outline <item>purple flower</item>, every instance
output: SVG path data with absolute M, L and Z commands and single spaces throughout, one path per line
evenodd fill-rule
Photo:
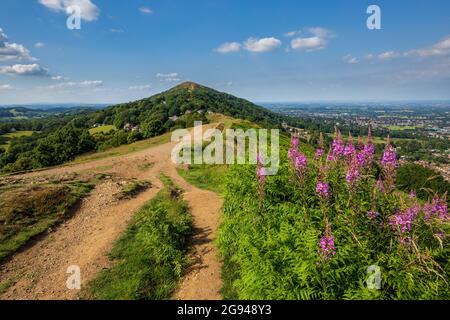
M 354 156 L 356 150 L 353 144 L 349 144 L 345 146 L 343 153 L 345 157 L 349 158 L 353 157 L 353 154 Z
M 366 155 L 366 156 L 371 157 L 375 154 L 375 146 L 372 144 L 368 144 L 366 145 L 365 145 L 363 150 Z
M 291 141 L 291 146 L 293 149 L 297 149 L 299 145 L 299 138 L 295 136 L 292 136 Z
M 366 162 L 366 155 L 364 151 L 361 151 L 357 153 L 356 157 L 358 165 L 358 166 L 363 167 L 365 166 Z
M 330 151 L 327 156 L 327 161 L 330 162 L 335 160 L 335 157 L 331 150 Z
M 369 143 L 365 145 L 362 152 L 364 155 L 365 161 L 364 165 L 366 165 L 371 166 L 375 152 L 375 146 L 371 143 Z
M 444 232 L 440 231 L 441 232 L 437 232 L 435 235 L 436 237 L 442 240 L 446 237 L 446 234 Z
M 332 144 L 332 153 L 335 157 L 339 157 L 344 155 L 344 148 L 345 150 L 344 144 L 341 138 L 338 138 L 334 140 Z
M 319 197 L 323 198 L 327 198 L 331 195 L 330 190 L 329 184 L 324 182 L 318 182 L 316 186 L 316 192 Z
M 262 189 L 265 184 L 266 180 L 266 170 L 263 163 L 264 161 L 262 155 L 258 154 L 257 157 L 257 164 L 256 173 L 259 185 L 259 189 Z
M 381 178 L 379 178 L 376 183 L 376 187 L 378 188 L 380 192 L 385 193 L 385 187 L 383 181 L 382 182 Z
M 391 218 L 389 223 L 392 227 L 393 229 L 398 231 L 402 234 L 408 231 L 411 231 L 413 222 L 414 222 L 420 211 L 420 207 L 418 206 L 414 206 L 407 209 L 403 212 L 401 212 L 394 214 Z
M 324 154 L 324 149 L 320 148 L 318 148 L 315 153 L 315 158 L 316 160 L 321 158 Z
M 299 141 L 298 137 L 292 136 L 291 141 L 291 147 L 288 151 L 288 159 L 289 157 L 293 162 L 298 155 L 298 151 Z
M 376 219 L 379 215 L 379 213 L 375 211 L 370 211 L 367 213 L 367 217 L 370 219 Z
M 347 170 L 346 179 L 347 183 L 352 187 L 360 180 L 360 174 L 356 157 L 354 157 Z
M 385 150 L 382 158 L 382 162 L 383 168 L 387 169 L 391 169 L 396 167 L 397 161 L 397 156 L 395 151 L 391 144 L 388 143 Z
M 431 204 L 427 203 L 424 207 L 425 216 L 425 220 L 427 221 L 434 217 L 438 218 L 444 221 L 448 220 L 450 217 L 448 213 L 447 198 L 446 194 L 441 198 L 436 194 Z
M 260 184 L 263 184 L 266 180 L 266 171 L 264 167 L 258 167 L 257 170 L 257 177 Z
M 298 153 L 297 149 L 293 148 L 290 148 L 288 151 L 288 158 L 292 160 L 293 160 L 297 157 Z
M 334 235 L 332 234 L 331 229 L 329 225 L 327 225 L 326 230 L 323 236 L 320 240 L 319 244 L 322 252 L 322 255 L 326 258 L 330 258 L 336 254 L 335 243 Z
M 416 193 L 413 191 L 412 190 L 409 194 L 409 198 L 412 200 L 416 198 Z
M 306 156 L 302 154 L 298 154 L 295 158 L 294 161 L 294 165 L 296 169 L 305 169 L 307 167 L 308 163 L 307 157 Z
M 388 143 L 387 144 L 381 161 L 385 180 L 385 184 L 388 190 L 391 191 L 394 186 L 395 182 L 395 171 L 397 163 L 397 156 L 395 150 L 390 143 L 389 137 L 388 139 Z
M 262 155 L 260 154 L 259 153 L 256 157 L 257 163 L 261 165 L 264 163 L 264 160 Z

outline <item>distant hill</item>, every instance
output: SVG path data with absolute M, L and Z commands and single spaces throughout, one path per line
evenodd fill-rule
M 204 114 L 210 112 L 219 113 L 236 118 L 240 118 L 261 124 L 265 124 L 271 126 L 278 126 L 284 117 L 248 101 L 201 85 L 193 82 L 185 82 L 169 90 L 151 97 L 136 101 L 112 106 L 96 112 L 93 118 L 96 123 L 113 124 L 118 128 L 122 128 L 125 124 L 129 123 L 139 125 L 149 121 L 160 121 L 166 128 L 171 127 L 178 117 L 193 114 Z M 198 120 L 202 120 L 197 115 Z
M 49 116 L 62 115 L 60 116 L 74 115 L 83 112 L 96 110 L 91 107 L 86 107 L 66 106 L 62 107 L 54 105 L 56 106 L 47 106 L 42 108 L 25 106 L 6 106 L 0 107 L 0 121 L 3 122 L 18 120 L 23 120 L 40 118 L 44 118 Z

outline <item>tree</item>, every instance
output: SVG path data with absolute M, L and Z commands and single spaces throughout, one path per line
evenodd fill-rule
M 143 123 L 141 128 L 144 138 L 148 138 L 156 136 L 162 133 L 163 131 L 163 124 L 160 120 L 156 119 L 149 119 Z

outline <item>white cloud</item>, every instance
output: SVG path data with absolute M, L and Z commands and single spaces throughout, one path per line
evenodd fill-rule
M 29 50 L 22 45 L 21 44 L 13 43 L 8 42 L 8 37 L 0 27 L 0 61 L 9 61 L 13 60 L 18 61 L 26 60 L 31 61 L 35 61 L 38 59 L 33 58 L 30 54 Z
M 160 81 L 165 82 L 176 82 L 180 81 L 180 79 L 178 73 L 171 73 L 165 74 L 161 73 L 157 73 L 156 76 L 156 77 L 160 79 Z
M 412 50 L 404 52 L 388 51 L 378 54 L 379 55 L 370 54 L 366 57 L 369 59 L 377 58 L 380 60 L 390 60 L 395 58 L 406 57 L 419 57 L 424 58 L 435 57 L 450 56 L 450 35 L 440 41 L 431 46 Z
M 244 47 L 247 51 L 255 53 L 259 53 L 266 52 L 273 50 L 281 46 L 281 41 L 273 37 L 270 37 L 266 38 L 259 39 L 255 38 L 250 38 L 244 43 Z
M 355 57 L 353 57 L 353 56 L 349 54 L 349 55 L 344 56 L 343 59 L 344 62 L 350 64 L 356 64 L 360 61 Z
M 5 85 L 0 85 L 0 91 L 11 91 L 16 89 L 12 86 L 8 84 L 3 84 Z
M 329 30 L 325 28 L 321 27 L 313 27 L 308 29 L 308 31 L 312 34 L 320 38 L 328 38 L 333 37 L 333 33 Z
M 42 48 L 46 45 L 42 42 L 38 42 L 33 45 L 37 48 Z
M 394 51 L 387 51 L 378 55 L 377 58 L 381 60 L 390 60 L 402 56 L 402 54 Z
M 2 44 L 8 40 L 8 39 L 7 35 L 3 32 L 2 28 L 0 28 L 0 47 L 2 47 Z
M 140 9 L 139 7 L 139 11 L 142 13 L 147 14 L 152 14 L 153 12 L 153 10 L 147 7 L 142 7 Z
M 111 27 L 110 32 L 115 33 L 124 33 L 124 30 L 122 29 L 118 29 L 112 28 Z
M 409 54 L 415 54 L 421 57 L 441 56 L 450 54 L 450 35 L 445 38 L 439 42 L 435 44 L 430 47 L 414 50 L 408 53 Z
M 283 35 L 286 37 L 293 37 L 301 33 L 301 31 L 296 30 L 294 31 L 287 32 Z
M 321 38 L 314 36 L 316 37 L 302 38 L 298 38 L 294 39 L 291 41 L 291 45 L 292 49 L 298 50 L 301 51 L 308 51 L 308 52 L 321 50 L 325 48 L 327 43 L 327 41 Z
M 42 87 L 40 88 L 51 89 L 56 89 L 77 88 L 97 88 L 103 86 L 103 81 L 97 80 L 84 80 L 86 81 L 72 82 L 65 82 L 54 85 L 46 86 L 47 87 Z
M 131 86 L 130 85 L 129 90 L 147 90 L 151 88 L 151 85 L 138 85 L 136 86 Z
M 64 77 L 60 75 L 56 75 L 58 76 L 52 76 L 51 79 L 57 81 L 67 81 L 71 78 L 67 77 Z
M 18 75 L 21 76 L 49 76 L 48 71 L 48 70 L 42 67 L 37 64 L 30 64 L 26 65 L 20 64 L 15 64 L 17 65 L 10 66 L 6 66 L 0 67 L 0 74 Z
M 329 39 L 334 36 L 332 32 L 325 28 L 321 27 L 315 27 L 309 28 L 306 31 L 312 35 L 308 37 L 297 37 L 291 41 L 291 48 L 295 50 L 302 51 L 311 52 L 325 49 L 328 43 Z
M 239 52 L 241 48 L 242 45 L 240 43 L 236 42 L 226 42 L 221 45 L 216 49 L 215 50 L 216 52 L 224 54 L 227 53 Z
M 81 18 L 86 21 L 93 21 L 97 20 L 100 14 L 99 8 L 90 0 L 39 0 L 39 3 L 52 10 L 56 12 L 63 12 L 67 14 L 67 9 L 72 6 L 76 6 L 80 7 L 81 11 Z

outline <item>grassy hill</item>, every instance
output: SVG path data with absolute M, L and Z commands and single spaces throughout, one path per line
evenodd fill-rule
M 30 119 L 17 123 L 7 123 L 0 126 L 0 134 L 7 134 L 13 131 L 38 131 L 40 134 L 14 139 L 9 145 L 8 150 L 0 149 L 0 171 L 10 173 L 53 166 L 69 161 L 80 155 L 99 151 L 103 151 L 155 137 L 179 128 L 193 127 L 195 121 L 201 121 L 205 124 L 209 122 L 208 117 L 215 114 L 222 114 L 230 117 L 242 119 L 256 123 L 267 128 L 279 126 L 284 117 L 247 101 L 192 82 L 185 82 L 169 90 L 145 99 L 113 106 L 100 110 L 95 111 L 89 110 L 81 113 L 54 115 L 40 119 Z
M 282 116 L 254 104 L 246 100 L 191 82 L 185 82 L 169 90 L 145 99 L 113 106 L 99 111 L 94 114 L 92 120 L 97 123 L 114 124 L 117 128 L 121 128 L 127 123 L 145 126 L 150 122 L 154 124 L 159 121 L 161 126 L 166 129 L 176 126 L 182 126 L 188 124 L 193 120 L 205 120 L 202 115 L 209 112 L 222 114 L 236 118 L 239 118 L 262 124 L 267 124 L 272 126 L 277 125 L 281 122 Z

